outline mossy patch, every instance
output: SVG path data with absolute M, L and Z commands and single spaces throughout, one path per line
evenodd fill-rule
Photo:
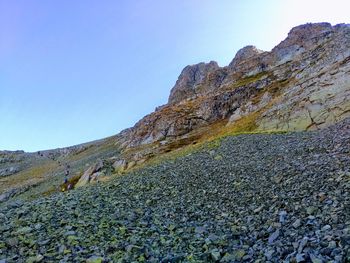
M 254 83 L 262 79 L 263 78 L 268 76 L 270 74 L 267 72 L 261 72 L 254 75 L 241 78 L 230 86 L 231 90 L 232 89 L 248 85 L 252 83 Z

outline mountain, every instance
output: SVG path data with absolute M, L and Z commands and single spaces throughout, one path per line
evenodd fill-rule
M 269 52 L 260 50 L 252 45 L 240 49 L 227 67 L 220 67 L 213 61 L 185 67 L 170 92 L 168 103 L 158 108 L 131 127 L 111 137 L 70 147 L 29 153 L 21 151 L 0 151 L 0 263 L 15 262 L 220 262 L 350 262 L 350 28 L 348 24 L 317 23 L 298 26 L 292 29 L 284 40 Z
M 345 24 L 332 26 L 328 23 L 299 25 L 291 30 L 287 38 L 269 52 L 262 51 L 253 46 L 247 46 L 238 51 L 231 63 L 226 67 L 220 68 L 216 62 L 202 63 L 185 67 L 171 91 L 167 104 L 158 108 L 138 122 L 134 127 L 125 131 L 118 140 L 125 154 L 126 159 L 136 162 L 143 161 L 161 152 L 172 150 L 177 147 L 192 143 L 211 132 L 216 133 L 222 131 L 223 127 L 239 132 L 280 130 L 289 131 L 312 130 L 326 127 L 350 116 L 350 80 L 349 76 L 350 68 L 350 26 Z
M 328 23 L 317 23 L 298 26 L 292 29 L 286 38 L 269 52 L 260 50 L 253 46 L 247 46 L 238 51 L 230 64 L 220 68 L 216 62 L 202 63 L 185 67 L 170 92 L 168 103 L 159 107 L 152 113 L 144 117 L 131 128 L 125 130 L 115 136 L 97 141 L 62 149 L 43 151 L 39 153 L 1 152 L 0 173 L 1 178 L 0 200 L 6 200 L 13 196 L 30 188 L 37 195 L 56 191 L 68 170 L 69 176 L 78 187 L 99 179 L 103 179 L 105 174 L 122 173 L 154 161 L 166 153 L 205 142 L 229 134 L 280 131 L 297 131 L 322 129 L 338 122 L 350 116 L 350 25 L 346 24 L 332 25 Z

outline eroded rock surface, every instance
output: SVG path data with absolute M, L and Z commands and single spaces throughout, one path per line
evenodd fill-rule
M 132 128 L 125 135 L 121 140 L 123 147 L 128 148 L 157 143 L 165 144 L 170 143 L 204 127 L 208 127 L 216 122 L 225 120 L 227 125 L 234 125 L 244 117 L 254 116 L 257 130 L 305 130 L 326 127 L 339 121 L 350 115 L 350 25 L 346 24 L 332 25 L 328 23 L 304 24 L 293 28 L 285 39 L 269 52 L 262 51 L 253 46 L 248 46 L 240 49 L 228 67 L 219 67 L 216 62 L 204 63 L 185 67 L 171 92 L 168 105 L 164 105 L 142 119 Z
M 175 85 L 170 93 L 169 100 L 169 104 L 177 103 L 184 99 L 186 99 L 196 95 L 197 94 L 203 92 L 207 88 L 208 88 L 206 84 L 208 80 L 208 76 L 213 72 L 219 68 L 217 62 L 212 61 L 209 63 L 201 63 L 194 65 L 185 67 L 181 73 Z

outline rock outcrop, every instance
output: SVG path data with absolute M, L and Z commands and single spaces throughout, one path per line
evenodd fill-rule
M 261 57 L 260 55 L 264 53 L 264 51 L 258 49 L 254 46 L 250 45 L 239 50 L 236 54 L 234 58 L 231 62 L 228 67 L 232 71 L 238 72 L 241 71 L 248 66 L 250 66 L 247 64 L 253 64 L 253 66 L 254 66 L 259 63 L 260 62 L 258 62 Z M 250 61 L 250 63 L 247 62 Z
M 111 163 L 102 160 L 98 160 L 97 163 L 89 167 L 80 178 L 78 182 L 75 185 L 75 187 L 79 187 L 87 185 L 89 183 L 95 182 L 99 180 L 102 176 L 111 175 L 114 171 L 114 169 Z
M 269 52 L 262 51 L 253 46 L 248 46 L 238 51 L 235 57 L 227 67 L 219 67 L 216 62 L 204 63 L 185 67 L 170 94 L 168 104 L 161 107 L 155 112 L 146 116 L 127 132 L 120 141 L 123 149 L 137 148 L 143 145 L 151 145 L 143 155 L 138 152 L 136 159 L 150 155 L 158 149 L 157 144 L 164 145 L 186 138 L 191 134 L 220 121 L 227 122 L 222 125 L 236 125 L 243 117 L 254 116 L 254 128 L 262 130 L 305 130 L 326 127 L 343 119 L 350 115 L 350 24 L 341 24 L 334 26 L 328 23 L 304 24 L 293 28 L 285 39 Z
M 1 169 L 0 170 L 0 177 L 3 177 L 11 175 L 16 173 L 20 170 L 17 168 L 12 166 L 12 167 Z
M 206 85 L 208 81 L 208 76 L 216 70 L 220 68 L 217 63 L 218 62 L 212 61 L 208 63 L 201 63 L 194 65 L 185 67 L 181 73 L 175 85 L 170 93 L 169 100 L 169 104 L 175 104 L 185 99 L 195 96 L 199 93 L 203 93 L 203 92 L 208 90 L 208 85 Z

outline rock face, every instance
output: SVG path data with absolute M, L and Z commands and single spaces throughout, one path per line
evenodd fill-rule
M 258 49 L 254 46 L 250 45 L 241 49 L 236 53 L 235 57 L 229 65 L 229 68 L 233 70 L 239 70 L 239 65 L 242 64 L 246 64 L 247 60 L 259 57 L 260 54 L 264 53 L 264 51 Z
M 194 65 L 185 67 L 181 73 L 175 85 L 171 91 L 169 98 L 169 104 L 174 104 L 191 97 L 195 95 L 204 91 L 207 87 L 206 83 L 210 74 L 219 68 L 217 62 L 213 61 L 209 63 L 201 63 Z
M 304 24 L 293 28 L 284 40 L 269 52 L 262 51 L 253 46 L 247 46 L 238 51 L 235 57 L 227 67 L 219 67 L 216 62 L 202 63 L 184 68 L 170 94 L 168 104 L 158 108 L 156 112 L 148 115 L 141 120 L 122 137 L 121 142 L 122 148 L 127 149 L 136 148 L 142 145 L 151 145 L 143 155 L 139 152 L 133 158 L 137 160 L 140 156 L 151 155 L 158 144 L 163 145 L 186 139 L 191 134 L 218 122 L 231 126 L 238 125 L 245 118 L 253 119 L 255 129 L 264 130 L 306 130 L 326 127 L 339 121 L 350 115 L 350 25 L 346 24 L 332 25 L 328 23 Z
M 289 35 L 287 39 L 280 44 L 276 49 L 276 54 L 281 54 L 283 50 L 295 50 L 300 49 L 304 51 L 299 53 L 294 57 L 288 56 L 290 60 L 278 67 L 280 74 L 289 71 L 294 81 L 284 89 L 276 102 L 262 114 L 259 126 L 262 129 L 274 129 L 299 130 L 321 128 L 328 126 L 350 116 L 350 80 L 349 76 L 350 68 L 350 25 L 338 25 L 333 27 L 326 23 L 321 24 L 310 24 L 294 28 Z

